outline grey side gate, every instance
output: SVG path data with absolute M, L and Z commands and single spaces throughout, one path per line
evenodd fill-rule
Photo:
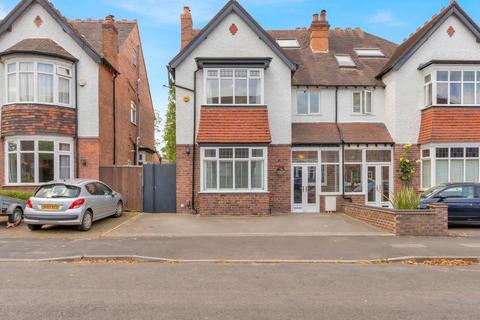
M 144 212 L 151 213 L 176 213 L 176 166 L 172 164 L 149 164 L 144 166 L 144 189 L 143 204 Z

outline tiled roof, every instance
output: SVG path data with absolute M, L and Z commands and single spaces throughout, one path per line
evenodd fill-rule
M 52 56 L 63 58 L 72 61 L 78 60 L 68 52 L 54 41 L 50 39 L 43 39 L 25 39 L 19 42 L 11 47 L 0 53 L 0 55 L 4 55 L 16 53 L 40 53 Z
M 296 145 L 333 144 L 341 144 L 341 139 L 339 131 L 335 123 L 292 123 L 292 144 Z
M 476 108 L 454 107 L 433 107 L 422 111 L 421 125 L 418 144 L 450 142 L 476 142 L 480 141 L 480 111 Z
M 294 73 L 292 83 L 294 85 L 321 85 L 330 86 L 337 85 L 346 86 L 350 85 L 369 86 L 384 86 L 383 82 L 375 78 L 396 49 L 396 44 L 358 29 L 331 29 L 329 36 L 329 53 L 314 53 L 310 47 L 310 33 L 305 27 L 293 30 L 270 30 L 266 31 L 275 39 L 288 38 L 297 38 L 300 45 L 300 49 L 283 49 L 288 57 L 298 65 L 298 70 Z M 385 55 L 385 57 L 358 57 L 355 52 L 354 48 L 379 48 Z M 336 54 L 350 55 L 356 64 L 357 68 L 340 68 L 335 58 Z
M 390 144 L 394 142 L 386 126 L 382 123 L 340 123 L 339 126 L 341 132 L 342 138 L 345 143 L 357 144 L 368 143 L 385 143 Z
M 197 139 L 198 143 L 271 143 L 271 137 L 268 118 L 268 111 L 266 107 L 236 107 L 232 106 L 226 107 L 209 107 L 203 106 L 201 110 L 200 122 Z

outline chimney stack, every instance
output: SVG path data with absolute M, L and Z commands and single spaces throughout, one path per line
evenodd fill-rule
M 312 22 L 309 30 L 310 32 L 310 45 L 312 50 L 317 53 L 325 53 L 329 51 L 329 36 L 330 26 L 326 18 L 326 10 L 322 10 L 320 14 L 320 21 L 318 14 L 314 14 Z
M 103 44 L 103 48 L 104 54 L 107 60 L 116 68 L 118 63 L 118 31 L 115 25 L 115 20 L 113 15 L 108 15 L 105 19 L 102 24 Z
M 181 49 L 183 49 L 190 43 L 193 38 L 193 22 L 192 17 L 189 6 L 185 6 L 183 11 L 181 15 Z

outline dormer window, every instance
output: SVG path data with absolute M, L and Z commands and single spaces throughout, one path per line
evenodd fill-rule
M 357 48 L 359 49 L 355 49 L 355 51 L 358 57 L 385 57 L 384 53 L 379 49 L 377 48 Z
M 356 65 L 351 56 L 349 55 L 335 55 L 335 57 L 340 68 L 341 67 L 356 67 Z
M 293 38 L 289 39 L 278 39 L 276 40 L 278 44 L 280 47 L 288 49 L 289 48 L 300 48 L 300 45 L 297 39 Z
M 205 69 L 205 93 L 207 105 L 259 105 L 263 103 L 263 69 L 235 68 L 224 68 L 220 69 Z

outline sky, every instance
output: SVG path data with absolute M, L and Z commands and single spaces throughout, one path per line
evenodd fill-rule
M 313 13 L 327 10 L 327 18 L 332 28 L 359 27 L 365 31 L 387 39 L 394 42 L 399 43 L 448 4 L 451 0 L 308 0 L 238 0 L 265 29 L 289 29 L 299 27 L 309 27 Z M 164 116 L 167 103 L 167 89 L 163 86 L 168 84 L 166 64 L 178 53 L 180 45 L 180 16 L 183 6 L 190 6 L 195 28 L 202 28 L 228 0 L 63 0 L 53 0 L 54 5 L 69 19 L 82 18 L 100 19 L 112 13 L 118 19 L 137 19 L 139 23 L 145 59 L 147 64 L 150 85 L 155 108 Z M 459 0 L 458 2 L 475 21 L 480 24 L 479 0 Z M 0 18 L 9 12 L 19 0 L 0 0 Z

